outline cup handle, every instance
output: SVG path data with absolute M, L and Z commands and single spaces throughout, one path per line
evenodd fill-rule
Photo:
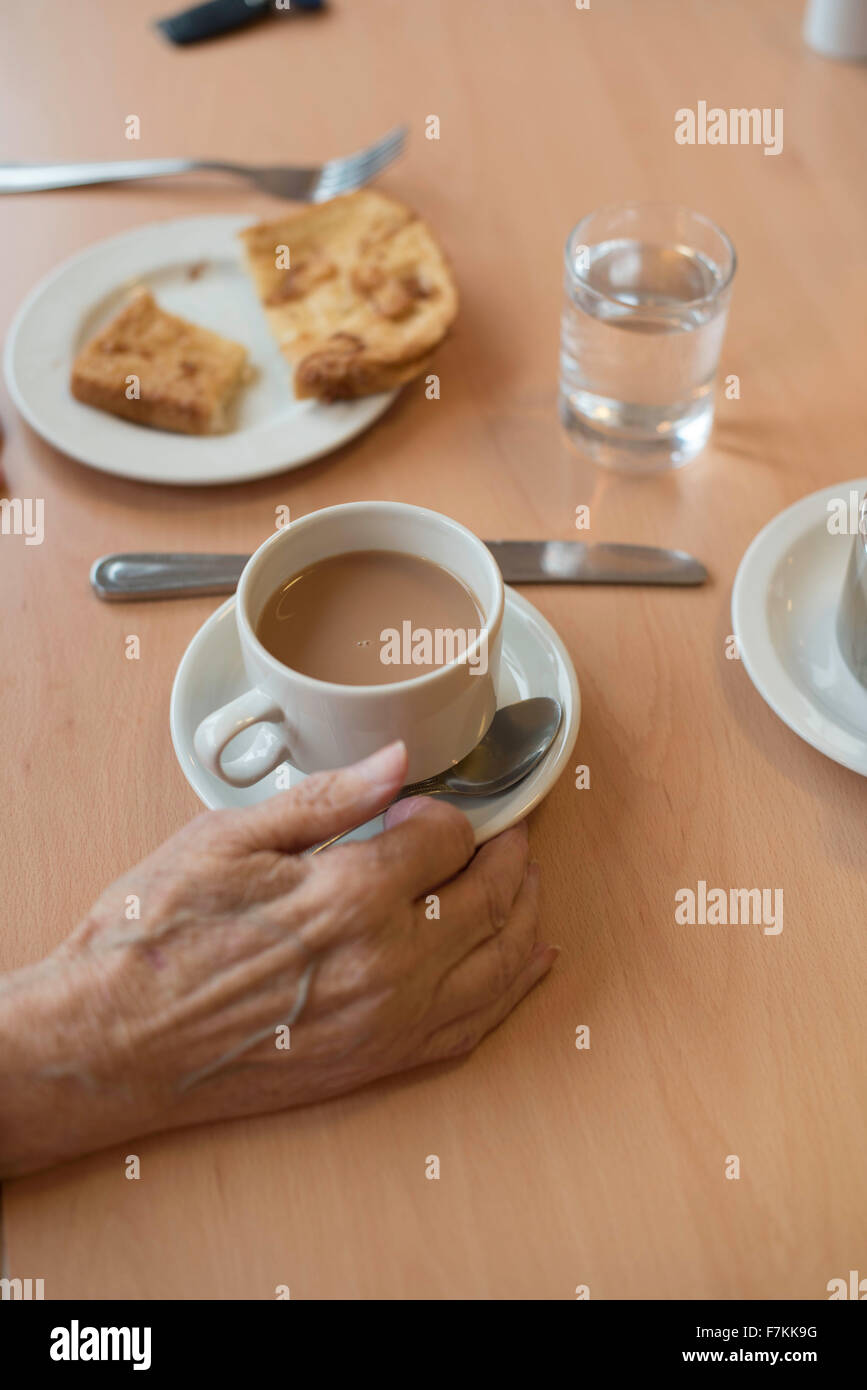
M 199 725 L 194 736 L 194 746 L 197 757 L 209 771 L 234 787 L 243 788 L 251 786 L 273 771 L 290 756 L 290 750 L 285 728 L 285 715 L 273 697 L 258 688 L 254 688 L 210 714 Z M 271 742 L 261 749 L 256 743 L 242 755 L 223 762 L 222 755 L 225 748 L 238 734 L 257 723 L 278 725 L 280 733 L 271 732 Z

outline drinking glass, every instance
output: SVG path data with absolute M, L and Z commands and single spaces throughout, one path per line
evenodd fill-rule
M 725 233 L 704 216 L 677 205 L 628 203 L 591 212 L 572 230 L 565 247 L 565 299 L 561 329 L 559 410 L 570 440 L 597 464 L 635 474 L 656 473 L 681 466 L 699 453 L 710 435 L 714 410 L 714 389 L 736 263 L 735 249 Z

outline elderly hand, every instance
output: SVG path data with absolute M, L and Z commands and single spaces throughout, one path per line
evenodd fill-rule
M 511 829 L 475 852 L 468 818 L 447 803 L 422 798 L 400 803 L 390 811 L 385 832 L 364 842 L 345 842 L 311 856 L 302 851 L 378 813 L 405 781 L 406 752 L 399 742 L 352 767 L 313 777 L 249 810 L 204 813 L 105 891 L 71 937 L 46 960 L 0 979 L 0 1176 L 28 1171 L 135 1135 L 194 1122 L 278 1109 L 326 1098 L 415 1065 L 466 1054 L 499 1023 L 552 965 L 557 949 L 538 942 L 538 867 L 529 863 L 526 826 Z

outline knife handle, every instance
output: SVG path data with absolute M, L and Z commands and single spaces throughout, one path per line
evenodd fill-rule
M 205 0 L 205 2 L 155 22 L 157 28 L 161 30 L 170 41 L 178 45 L 185 45 L 237 29 L 265 16 L 269 9 L 269 0 Z
M 182 553 L 178 554 L 137 553 L 107 555 L 95 561 L 90 573 L 90 582 L 96 594 L 103 600 L 113 601 L 230 594 L 234 592 L 248 556 L 234 555 Z
M 155 22 L 157 27 L 175 44 L 186 45 L 240 28 L 267 15 L 272 9 L 288 17 L 293 11 L 314 11 L 322 8 L 326 0 L 205 0 L 205 2 Z

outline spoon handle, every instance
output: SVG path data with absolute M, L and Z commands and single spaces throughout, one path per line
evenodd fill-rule
M 338 842 L 358 829 L 363 825 L 369 823 L 365 821 L 342 832 L 318 844 L 306 851 L 308 854 L 316 854 Z M 387 805 L 379 814 L 383 814 L 388 808 Z M 375 819 L 374 816 L 369 819 Z M 400 799 L 398 796 L 395 800 Z
M 377 815 L 382 815 L 393 805 L 399 801 L 410 796 L 426 794 L 431 795 L 439 791 L 445 790 L 438 775 L 421 782 L 406 785 Z M 369 821 L 365 821 L 338 834 L 325 841 L 321 842 L 307 852 L 311 854 L 315 854 L 341 840 Z
M 405 785 L 399 792 L 391 804 L 415 795 L 427 795 L 448 790 L 443 780 L 443 774 L 440 773 L 432 777 L 410 784 Z
M 329 839 L 321 842 L 305 852 L 312 855 L 316 854 L 341 840 L 360 827 L 355 826 Z

